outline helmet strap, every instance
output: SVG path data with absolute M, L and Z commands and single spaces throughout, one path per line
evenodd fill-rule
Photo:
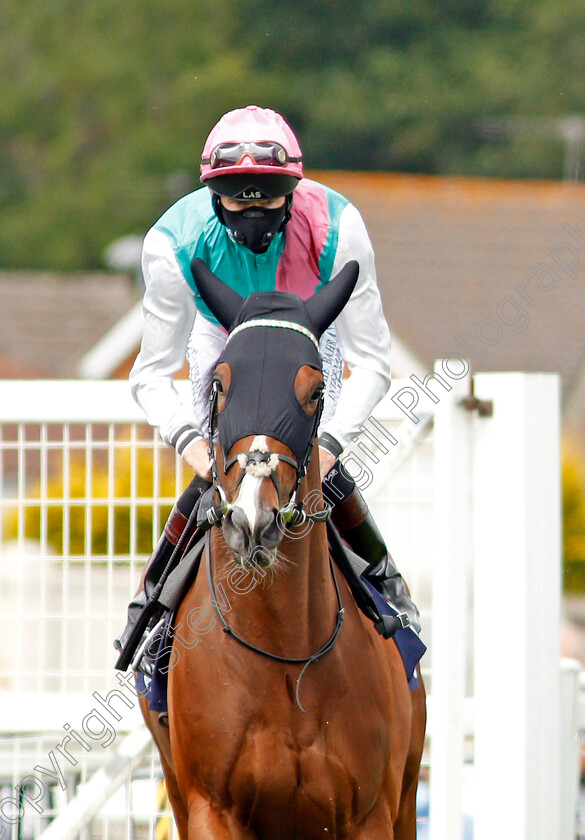
M 224 227 L 226 224 L 223 214 L 223 210 L 219 194 L 212 191 L 211 194 L 212 205 L 215 215 Z
M 279 228 L 278 227 L 278 232 L 282 232 L 288 222 L 291 218 L 291 211 L 293 199 L 293 193 L 289 193 L 289 194 L 285 196 L 285 212 L 283 220 Z

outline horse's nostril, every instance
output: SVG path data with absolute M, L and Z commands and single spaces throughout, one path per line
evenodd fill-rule
M 277 516 L 278 510 L 274 509 L 266 513 L 261 522 L 257 523 L 254 533 L 254 540 L 256 545 L 261 545 L 267 548 L 275 548 L 280 542 L 283 535 L 278 525 Z
M 280 544 L 283 534 L 278 524 L 277 515 L 278 511 L 274 508 L 263 511 L 255 517 L 255 521 L 251 524 L 245 510 L 235 505 L 226 516 L 224 523 L 224 534 L 229 545 L 236 551 L 244 551 L 256 547 L 261 547 L 271 550 Z
M 225 517 L 223 531 L 227 543 L 236 553 L 241 554 L 247 551 L 250 543 L 250 530 L 247 518 L 243 510 L 237 507 L 232 507 Z
M 231 510 L 228 515 L 233 526 L 245 534 L 250 534 L 250 526 L 246 514 L 240 507 L 234 506 Z

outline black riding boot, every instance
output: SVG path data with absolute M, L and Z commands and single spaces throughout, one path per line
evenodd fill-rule
M 124 650 L 138 618 L 150 595 L 157 584 L 186 526 L 189 516 L 205 490 L 210 487 L 210 482 L 196 476 L 174 506 L 168 519 L 161 537 L 153 553 L 147 562 L 142 582 L 143 586 L 136 594 L 128 606 L 128 615 L 127 624 L 120 636 L 115 639 L 114 646 L 120 652 Z M 135 648 L 138 649 L 156 622 L 158 616 L 156 612 L 154 617 L 150 622 L 142 640 Z M 151 670 L 153 661 L 143 661 L 140 667 L 147 675 Z M 185 535 L 188 540 L 196 529 L 195 523 L 191 529 L 191 534 Z
M 375 523 L 364 498 L 351 478 L 340 470 L 338 474 L 325 482 L 324 493 L 328 501 L 335 504 L 332 511 L 332 521 L 348 544 L 353 552 L 369 564 L 364 575 L 399 614 L 402 626 L 410 626 L 420 634 L 420 613 L 410 597 L 402 576 L 395 566 L 385 544 L 384 540 Z M 340 499 L 341 494 L 346 497 Z

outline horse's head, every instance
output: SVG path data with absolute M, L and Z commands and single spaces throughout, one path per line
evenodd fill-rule
M 214 479 L 227 501 L 223 527 L 224 537 L 239 563 L 271 566 L 284 533 L 282 512 L 291 510 L 290 503 L 308 466 L 321 412 L 324 383 L 318 339 L 344 307 L 357 281 L 358 265 L 355 261 L 348 263 L 337 276 L 306 301 L 285 292 L 255 293 L 244 299 L 216 277 L 200 259 L 192 263 L 192 272 L 198 289 L 207 307 L 229 332 L 227 342 L 213 374 L 211 423 L 217 418 L 218 446 L 215 451 Z

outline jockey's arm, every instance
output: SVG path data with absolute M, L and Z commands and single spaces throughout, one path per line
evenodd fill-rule
M 143 410 L 150 425 L 157 427 L 164 441 L 174 447 L 197 471 L 204 466 L 200 456 L 206 447 L 202 428 L 196 417 L 190 399 L 182 400 L 175 386 L 173 376 L 184 366 L 187 343 L 197 314 L 193 295 L 181 272 L 168 239 L 159 231 L 151 229 L 145 238 L 143 252 L 142 265 L 146 288 L 143 301 L 144 329 L 140 352 L 131 371 L 129 379 L 133 396 Z M 192 464 L 196 451 L 199 455 Z M 186 457 L 188 449 L 191 457 Z
M 380 294 L 377 285 L 373 250 L 363 220 L 355 207 L 350 204 L 344 209 L 340 222 L 338 247 L 332 274 L 337 273 L 348 260 L 357 259 L 361 268 L 357 284 L 350 300 L 336 321 L 337 336 L 342 356 L 348 367 L 350 375 L 343 382 L 334 415 L 321 429 L 337 441 L 342 449 L 346 448 L 368 420 L 376 406 L 388 391 L 391 382 L 390 363 L 390 332 L 384 316 Z

